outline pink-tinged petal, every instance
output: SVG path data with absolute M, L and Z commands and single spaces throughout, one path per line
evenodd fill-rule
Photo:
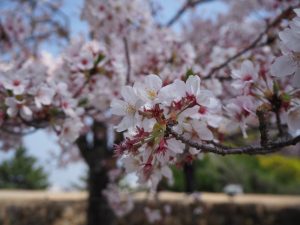
M 287 122 L 289 130 L 289 132 L 293 135 L 297 135 L 300 131 L 300 106 L 299 106 L 295 108 L 290 110 L 288 113 Z
M 231 75 L 232 78 L 237 79 L 241 79 L 242 75 L 241 76 L 240 70 L 232 70 Z
M 161 173 L 162 175 L 167 178 L 169 184 L 172 184 L 173 182 L 173 174 L 171 170 L 168 166 L 164 166 L 163 168 L 162 166 Z
M 173 83 L 161 88 L 158 94 L 158 98 L 160 101 L 161 102 L 168 105 L 169 104 L 174 100 L 179 100 L 183 97 L 185 96 L 185 84 L 183 81 L 176 79 Z
M 7 109 L 7 114 L 11 117 L 16 117 L 18 112 L 17 108 L 13 108 L 11 107 Z
M 135 158 L 127 156 L 127 157 L 122 158 L 121 161 L 124 165 L 126 172 L 127 173 L 129 173 L 137 171 L 139 167 L 139 163 L 140 164 Z
M 207 90 L 202 90 L 200 94 L 198 95 L 197 95 L 196 99 L 198 104 L 200 104 L 200 105 L 209 107 L 211 103 L 211 98 L 213 98 L 213 96 L 212 92 L 211 92 Z
M 202 151 L 195 148 L 189 148 L 189 153 L 193 155 L 196 155 L 200 153 Z
M 126 116 L 126 118 L 125 116 L 119 124 L 118 124 L 116 128 L 117 132 L 121 132 L 126 130 L 131 127 L 133 127 L 134 123 L 134 118 L 130 116 Z
M 32 118 L 32 112 L 29 107 L 25 106 L 22 106 L 21 111 L 20 109 L 20 114 L 23 119 L 27 120 L 31 120 Z
M 15 108 L 17 104 L 16 100 L 12 97 L 7 98 L 5 99 L 5 103 L 7 106 Z
M 162 86 L 162 81 L 160 77 L 156 75 L 152 74 L 150 75 L 148 75 L 145 80 L 145 84 L 152 90 L 158 91 Z
M 280 31 L 279 36 L 282 41 L 291 51 L 300 52 L 300 35 L 295 31 L 289 28 L 285 28 L 281 33 Z
M 179 154 L 183 153 L 185 146 L 183 143 L 174 139 L 170 139 L 166 141 L 168 142 L 167 143 L 168 149 L 177 154 Z
M 254 75 L 252 74 L 256 73 L 253 63 L 249 60 L 244 60 L 246 61 L 243 61 L 241 70 L 242 70 L 245 76 L 245 74 Z
M 194 129 L 197 133 L 201 140 L 213 140 L 213 138 L 214 138 L 212 133 L 210 129 L 209 129 L 205 123 L 199 122 L 197 122 L 193 124 L 193 127 Z
M 297 68 L 292 80 L 292 85 L 295 87 L 300 88 L 300 67 L 297 67 Z
M 123 86 L 121 90 L 121 94 L 126 102 L 130 103 L 131 105 L 135 105 L 135 104 L 138 99 L 138 98 L 133 88 L 129 86 Z
M 197 95 L 199 93 L 200 89 L 200 81 L 201 81 L 199 77 L 197 76 L 189 76 L 186 82 L 186 92 L 191 95 Z
M 296 70 L 297 65 L 290 56 L 284 55 L 279 57 L 278 57 L 272 65 L 271 68 L 271 74 L 274 76 L 281 77 L 293 74 Z
M 231 85 L 231 86 L 237 90 L 241 90 L 245 87 L 245 83 L 241 80 L 236 80 L 232 82 Z
M 126 112 L 127 106 L 128 108 L 128 103 L 127 103 L 124 101 L 118 99 L 114 99 L 111 104 L 111 113 L 115 115 L 123 116 L 127 114 Z

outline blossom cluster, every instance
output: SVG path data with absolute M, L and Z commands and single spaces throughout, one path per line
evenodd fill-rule
M 271 68 L 271 72 L 273 76 L 280 78 L 291 78 L 291 84 L 296 88 L 300 88 L 300 8 L 294 10 L 297 16 L 293 18 L 285 29 L 279 33 L 281 51 L 283 56 L 276 58 Z M 291 102 L 291 106 L 288 113 L 287 123 L 290 130 L 292 134 L 296 135 L 300 135 L 300 103 L 299 98 Z
M 117 127 L 118 131 L 127 131 L 125 137 L 125 141 L 116 147 L 116 154 L 122 157 L 127 172 L 138 171 L 140 181 L 143 182 L 150 179 L 154 188 L 162 177 L 166 177 L 171 184 L 173 180 L 169 165 L 183 163 L 196 157 L 199 152 L 193 148 L 189 148 L 185 151 L 185 145 L 170 135 L 168 129 L 172 129 L 182 135 L 192 140 L 210 141 L 214 139 L 213 131 L 219 127 L 221 121 L 219 101 L 214 97 L 213 93 L 200 87 L 200 77 L 191 75 L 187 78 L 186 82 L 178 79 L 170 84 L 164 85 L 160 77 L 156 75 L 147 75 L 143 81 L 135 82 L 134 87 L 126 86 L 122 88 L 121 93 L 124 100 L 114 100 L 111 105 L 111 112 L 116 115 L 123 116 L 122 120 Z
M 226 97 L 219 95 L 226 92 L 222 90 L 215 90 L 219 83 L 212 84 L 205 79 L 201 81 L 200 76 L 187 74 L 186 78 L 176 79 L 170 82 L 162 76 L 154 75 L 149 75 L 137 81 L 131 86 L 124 86 L 121 90 L 122 100 L 113 100 L 111 106 L 111 113 L 123 117 L 116 127 L 116 131 L 124 133 L 125 140 L 115 147 L 116 155 L 120 157 L 123 162 L 127 172 L 136 172 L 142 184 L 149 180 L 154 190 L 161 178 L 166 177 L 171 184 L 173 180 L 170 165 L 179 166 L 194 159 L 199 155 L 200 151 L 187 145 L 179 140 L 178 136 L 195 143 L 213 144 L 222 141 L 224 134 L 233 132 L 238 126 L 246 139 L 247 135 L 246 129 L 250 126 L 257 127 L 260 122 L 256 112 L 261 109 L 268 112 L 269 117 L 267 122 L 276 122 L 280 133 L 284 124 L 288 125 L 288 130 L 291 135 L 298 135 L 300 130 L 299 117 L 299 90 L 295 87 L 299 86 L 298 75 L 297 49 L 300 42 L 296 42 L 299 33 L 298 18 L 297 16 L 290 22 L 288 27 L 279 34 L 283 46 L 288 45 L 291 52 L 285 53 L 272 64 L 272 59 L 265 56 L 270 53 L 270 49 L 266 48 L 244 58 L 242 63 L 232 64 L 230 73 L 229 82 L 224 82 L 222 87 L 227 89 Z M 287 75 L 294 75 L 294 82 L 287 79 L 277 80 L 273 79 L 274 73 L 278 72 L 275 68 L 279 68 L 279 73 L 283 70 L 291 71 Z M 285 63 L 289 58 L 290 62 L 283 65 L 282 57 Z M 298 9 L 294 11 L 298 14 Z
M 74 144 L 80 135 L 84 135 L 91 131 L 93 122 L 101 122 L 110 127 L 117 119 L 111 115 L 121 116 L 121 120 L 116 127 L 117 132 L 124 132 L 125 140 L 116 147 L 116 154 L 121 158 L 128 172 L 137 172 L 140 182 L 144 183 L 150 179 L 153 189 L 162 177 L 166 177 L 171 184 L 173 180 L 170 165 L 180 166 L 185 163 L 190 162 L 199 156 L 200 150 L 188 146 L 179 140 L 173 133 L 193 142 L 208 144 L 222 142 L 226 136 L 240 129 L 246 139 L 248 127 L 258 127 L 259 122 L 255 112 L 262 108 L 269 113 L 269 122 L 277 125 L 279 130 L 284 130 L 287 125 L 290 135 L 298 135 L 300 131 L 299 71 L 300 37 L 300 9 L 295 9 L 296 14 L 292 20 L 269 28 L 256 43 L 251 44 L 251 39 L 256 39 L 257 34 L 266 29 L 267 23 L 251 18 L 252 12 L 261 7 L 267 19 L 281 18 L 281 8 L 274 3 L 282 2 L 281 7 L 286 10 L 291 6 L 296 5 L 298 1 L 287 1 L 269 0 L 259 4 L 253 1 L 226 1 L 230 7 L 229 13 L 218 15 L 215 21 L 195 20 L 180 34 L 167 27 L 159 26 L 155 21 L 148 1 L 134 0 L 121 0 L 111 1 L 85 0 L 81 18 L 88 22 L 90 30 L 90 41 L 83 38 L 73 38 L 61 54 L 54 57 L 44 52 L 32 52 L 27 41 L 32 39 L 31 35 L 50 30 L 39 23 L 40 19 L 56 25 L 51 21 L 57 17 L 46 11 L 36 18 L 5 13 L 4 21 L 0 21 L 0 47 L 4 45 L 9 63 L 0 61 L 0 125 L 2 130 L 22 134 L 23 129 L 32 128 L 51 128 L 60 138 L 60 142 L 70 146 Z M 274 59 L 280 52 L 275 45 L 273 30 L 277 26 L 286 26 L 279 34 L 280 46 L 282 55 Z M 112 198 L 111 204 L 116 205 L 118 201 L 113 194 L 106 194 Z M 1 140 L 13 142 L 0 131 Z M 50 4 L 50 11 L 57 12 L 59 7 Z M 47 35 L 33 40 L 42 40 L 51 36 Z M 35 18 L 36 22 L 27 22 Z M 55 29 L 59 33 L 65 31 Z M 113 193 L 115 187 L 110 187 Z

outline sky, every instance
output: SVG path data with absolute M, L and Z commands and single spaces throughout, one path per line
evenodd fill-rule
M 24 137 L 24 142 L 29 154 L 38 158 L 38 164 L 42 166 L 49 175 L 50 189 L 53 190 L 71 190 L 73 184 L 80 184 L 79 178 L 86 175 L 87 167 L 82 161 L 71 163 L 62 168 L 58 166 L 57 159 L 53 158 L 53 153 L 57 155 L 59 154 L 60 150 L 56 143 L 57 138 L 53 135 L 51 135 L 42 130 L 40 130 Z M 75 37 L 79 35 L 86 35 L 88 30 L 87 24 L 80 20 L 80 12 L 83 5 L 83 0 L 66 0 L 61 10 L 67 15 L 71 16 L 70 24 L 71 36 Z M 163 9 L 158 20 L 162 24 L 166 24 L 167 22 L 181 6 L 184 0 L 155 0 L 161 3 Z M 198 7 L 196 11 L 198 14 L 205 18 L 211 18 L 211 15 L 214 15 L 225 10 L 224 5 L 215 0 L 213 3 L 206 3 Z M 58 54 L 59 50 L 57 47 L 44 45 L 43 49 L 53 54 Z M 5 153 L 0 153 L 0 162 L 13 156 L 13 152 Z M 180 32 L 180 23 L 178 23 L 172 28 Z M 184 21 L 188 18 L 189 14 L 187 12 L 180 21 Z

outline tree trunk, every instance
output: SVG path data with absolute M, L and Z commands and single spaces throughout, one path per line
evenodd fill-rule
M 112 151 L 110 151 L 107 145 L 106 128 L 105 124 L 96 122 L 95 121 L 92 128 L 93 136 L 93 141 L 91 144 L 88 140 L 86 135 L 80 136 L 77 141 L 77 145 L 80 151 L 81 155 L 87 164 L 89 169 L 88 173 L 88 191 L 89 193 L 87 211 L 87 225 L 99 225 L 103 224 L 108 225 L 113 225 L 115 220 L 114 214 L 109 206 L 107 201 L 102 192 L 106 187 L 109 181 L 107 172 L 108 173 L 109 169 L 113 168 L 114 164 L 114 160 L 112 158 Z
M 195 191 L 194 174 L 194 167 L 193 163 L 185 163 L 184 165 L 184 169 L 185 185 L 185 192 L 187 193 L 191 193 Z
M 105 197 L 103 196 L 102 192 L 106 187 L 108 183 L 107 171 L 103 167 L 101 168 L 93 168 L 89 167 L 88 189 L 89 193 L 87 213 L 87 225 L 98 225 L 102 224 L 109 225 L 113 224 L 114 218 L 114 216 L 107 202 Z M 98 159 L 99 161 L 102 159 Z

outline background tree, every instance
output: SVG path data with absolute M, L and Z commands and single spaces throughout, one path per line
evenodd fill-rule
M 48 180 L 48 176 L 42 167 L 37 165 L 37 159 L 31 156 L 27 155 L 25 148 L 20 148 L 16 150 L 13 158 L 3 161 L 0 166 L 0 188 L 5 189 L 23 189 L 34 190 L 45 189 L 49 186 Z

